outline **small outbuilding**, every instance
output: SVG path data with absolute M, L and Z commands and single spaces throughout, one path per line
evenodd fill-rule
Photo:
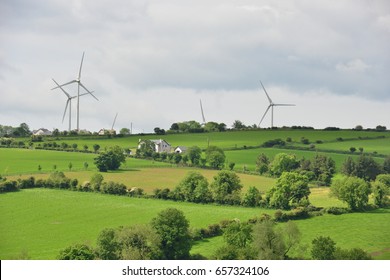
M 183 146 L 177 146 L 174 150 L 175 153 L 181 153 L 179 154 L 184 153 L 187 151 L 187 147 Z

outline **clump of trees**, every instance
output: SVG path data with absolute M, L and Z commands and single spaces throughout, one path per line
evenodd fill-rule
M 336 247 L 336 242 L 328 236 L 319 236 L 312 240 L 311 257 L 315 260 L 368 260 L 372 259 L 370 255 L 365 251 L 359 248 L 345 249 L 339 248 L 341 247 Z
M 189 223 L 182 211 L 174 208 L 168 208 L 158 213 L 156 217 L 152 219 L 151 223 L 146 225 L 136 225 L 128 227 L 122 227 L 115 229 L 109 228 L 102 230 L 98 236 L 96 249 L 84 244 L 79 244 L 70 246 L 62 250 L 57 259 L 66 260 L 71 260 L 82 259 L 89 260 L 93 259 L 112 260 L 126 260 L 130 259 L 139 260 L 157 260 L 164 259 L 168 260 L 191 259 L 190 250 L 192 246 L 192 239 L 190 235 Z
M 364 154 L 362 154 L 355 160 L 351 157 L 347 158 L 342 167 L 342 173 L 348 176 L 355 176 L 364 180 L 369 181 L 375 180 L 376 176 L 382 173 L 387 172 L 387 165 L 389 165 L 390 159 L 386 158 L 383 167 L 374 160 L 372 156 Z
M 208 122 L 203 125 L 196 121 L 192 120 L 191 121 L 177 122 L 172 124 L 168 132 L 173 133 L 193 133 L 214 132 L 222 132 L 226 130 L 226 124 L 222 123 L 210 122 Z
M 124 150 L 118 146 L 114 146 L 107 149 L 99 154 L 94 160 L 94 162 L 96 166 L 100 172 L 106 172 L 109 170 L 116 170 L 120 168 L 121 163 L 124 163 L 126 158 L 124 154 Z
M 151 140 L 145 140 L 136 151 L 136 158 L 143 158 L 152 159 L 157 161 L 168 162 L 179 165 L 199 167 L 208 167 L 214 169 L 220 169 L 224 168 L 225 164 L 226 158 L 224 151 L 220 148 L 215 146 L 210 146 L 204 151 L 205 157 L 203 157 L 203 151 L 197 146 L 193 146 L 188 148 L 184 154 L 174 153 L 157 153 L 155 150 L 155 146 Z
M 299 206 L 308 206 L 309 202 L 308 198 L 310 191 L 308 184 L 308 178 L 304 175 L 294 172 L 284 172 L 278 179 L 276 183 L 267 193 L 266 199 L 270 207 L 274 208 L 287 210 Z
M 295 154 L 280 153 L 276 155 L 272 161 L 263 153 L 258 155 L 256 162 L 256 171 L 263 175 L 268 175 L 276 177 L 280 177 L 283 172 L 295 172 L 306 176 L 309 182 L 313 182 L 319 185 L 325 185 L 329 186 L 336 170 L 336 168 L 334 160 L 327 156 L 320 154 L 316 154 L 314 158 L 310 160 L 302 158 L 303 159 L 298 159 Z
M 292 221 L 288 222 L 283 226 L 277 228 L 272 220 L 266 218 L 254 224 L 245 223 L 238 220 L 232 221 L 223 231 L 223 235 L 225 243 L 222 247 L 218 248 L 213 257 L 214 259 L 223 260 L 233 260 L 237 259 L 246 260 L 264 259 L 271 260 L 276 260 L 291 259 L 292 252 L 299 255 L 299 251 L 304 251 L 304 247 L 300 246 L 301 234 L 296 225 Z

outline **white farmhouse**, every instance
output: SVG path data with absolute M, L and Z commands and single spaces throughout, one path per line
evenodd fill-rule
M 39 128 L 41 129 L 35 130 L 33 132 L 32 131 L 33 135 L 38 136 L 48 136 L 52 135 L 52 132 L 47 129 L 43 128 Z
M 159 140 L 149 140 L 154 144 L 154 148 L 155 152 L 160 153 L 164 152 L 169 153 L 171 152 L 171 146 L 169 143 L 162 139 L 157 139 Z M 139 139 L 138 148 L 139 150 L 141 147 L 141 146 L 144 142 L 143 140 Z

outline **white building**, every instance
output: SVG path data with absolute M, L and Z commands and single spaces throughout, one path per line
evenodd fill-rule
M 52 132 L 47 129 L 43 128 L 39 128 L 41 129 L 35 130 L 31 133 L 36 136 L 48 136 L 52 135 Z
M 184 153 L 187 151 L 187 147 L 183 146 L 177 146 L 174 150 L 175 153 L 181 153 L 179 154 Z
M 171 152 L 171 148 L 172 148 L 170 144 L 164 140 L 163 139 L 160 139 L 156 140 L 149 140 L 154 144 L 154 148 L 155 152 L 160 153 L 164 152 L 169 153 Z M 142 145 L 144 142 L 144 140 L 139 139 L 138 149 L 140 149 Z

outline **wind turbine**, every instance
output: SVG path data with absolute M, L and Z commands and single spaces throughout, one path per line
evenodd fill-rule
M 98 101 L 98 100 L 81 82 L 81 73 L 83 62 L 85 52 L 83 52 L 83 53 L 79 70 L 78 76 L 76 79 L 61 85 L 56 86 L 58 87 L 52 88 L 52 90 L 74 83 L 76 83 L 78 84 L 77 97 L 77 131 L 79 131 L 79 107 L 80 87 L 81 87 L 87 91 L 87 93 L 91 95 Z
M 63 116 L 62 122 L 63 122 L 65 117 L 68 106 L 69 106 L 69 131 L 71 131 L 71 100 L 77 97 L 78 96 L 74 96 L 72 98 L 69 93 L 64 90 L 54 79 L 52 79 L 55 83 L 57 86 L 57 88 L 60 88 L 63 93 L 67 96 L 67 100 Z M 90 93 L 84 93 L 79 96 L 82 96 Z
M 266 90 L 261 81 L 260 82 L 265 93 L 269 101 L 269 105 L 266 110 L 261 119 L 258 126 L 260 127 L 260 125 L 262 122 L 264 118 L 268 112 L 271 107 L 271 128 L 273 128 L 273 115 L 274 107 L 277 106 L 295 106 L 295 104 L 283 104 L 277 103 L 279 104 L 273 103 L 273 102 L 269 96 Z
M 200 106 L 202 117 L 202 121 L 203 121 L 202 125 L 205 125 L 206 123 L 206 122 L 203 109 L 202 102 L 200 98 Z

